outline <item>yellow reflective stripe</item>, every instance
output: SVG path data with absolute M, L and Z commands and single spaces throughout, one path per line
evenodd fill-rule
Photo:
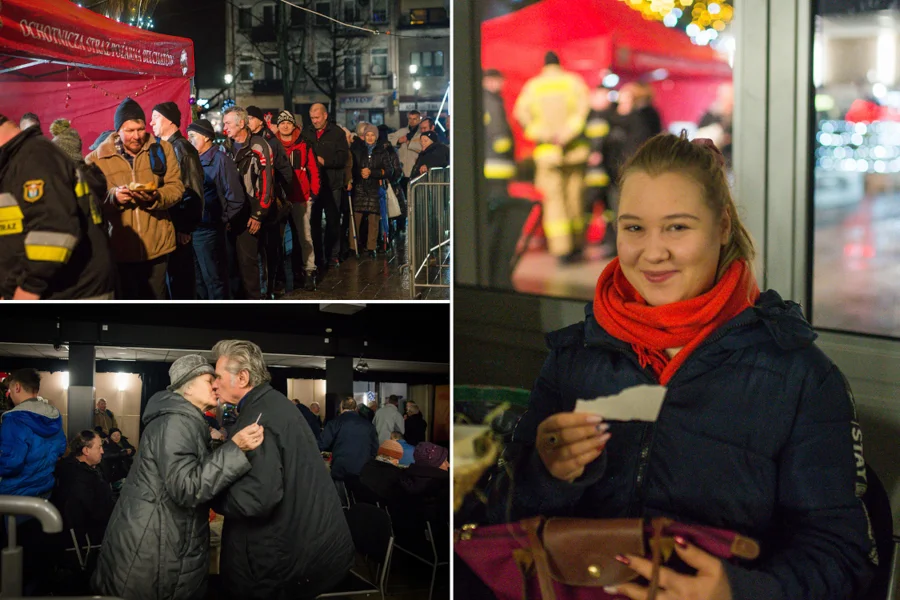
M 516 169 L 515 164 L 510 161 L 505 161 L 489 160 L 485 162 L 484 169 L 484 174 L 487 179 L 512 179 L 515 175 Z
M 560 147 L 552 144 L 539 144 L 535 149 L 532 156 L 536 159 L 547 157 L 562 157 L 562 151 Z
M 67 262 L 77 242 L 77 238 L 70 234 L 58 232 L 32 231 L 26 237 L 24 243 L 27 258 L 34 261 L 55 262 L 63 263 Z
M 507 137 L 503 137 L 495 140 L 492 147 L 494 151 L 499 154 L 504 154 L 508 152 L 512 147 L 512 140 Z
M 90 190 L 86 182 L 79 180 L 75 187 L 75 192 L 77 197 L 83 197 L 89 194 Z
M 593 139 L 605 137 L 609 132 L 609 124 L 604 119 L 590 120 L 586 125 L 585 134 L 586 136 Z
M 10 206 L 0 207 L 0 221 L 21 220 L 24 216 L 22 211 L 18 204 L 14 204 L 16 205 Z
M 547 237 L 556 237 L 569 235 L 572 231 L 572 223 L 568 220 L 558 220 L 554 221 L 544 221 L 543 228 Z
M 23 223 L 22 219 L 12 219 L 10 220 L 0 220 L 0 236 L 19 234 L 23 233 Z
M 62 263 L 66 263 L 71 255 L 71 250 L 61 247 L 54 246 L 34 245 L 25 244 L 26 256 L 28 260 L 36 261 Z
M 489 126 L 492 120 L 490 113 L 486 111 L 484 114 L 484 119 L 483 119 L 485 127 Z
M 609 183 L 610 179 L 607 173 L 602 169 L 589 169 L 585 175 L 585 184 L 589 187 L 606 187 Z
M 561 77 L 559 78 L 541 78 L 533 81 L 533 91 L 540 93 L 565 93 L 574 92 L 575 88 L 570 78 Z

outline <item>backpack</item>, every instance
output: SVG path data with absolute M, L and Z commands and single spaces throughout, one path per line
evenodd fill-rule
M 150 161 L 151 170 L 159 179 L 159 187 L 164 186 L 164 180 L 167 170 L 167 165 L 165 153 L 160 142 L 160 138 L 157 137 L 155 142 L 151 144 L 148 150 L 148 153 Z

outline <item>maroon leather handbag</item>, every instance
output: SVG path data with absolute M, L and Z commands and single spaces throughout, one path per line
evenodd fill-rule
M 490 526 L 465 525 L 455 535 L 455 552 L 494 593 L 499 600 L 603 600 L 616 598 L 604 592 L 603 587 L 621 584 L 639 578 L 635 572 L 615 559 L 618 554 L 644 555 L 652 561 L 653 569 L 649 585 L 648 600 L 654 600 L 658 591 L 659 568 L 671 557 L 674 550 L 674 537 L 679 536 L 718 558 L 753 560 L 759 556 L 759 546 L 756 541 L 730 531 L 695 525 L 682 524 L 667 518 L 652 519 L 648 523 L 640 519 L 584 519 L 535 517 L 514 523 Z

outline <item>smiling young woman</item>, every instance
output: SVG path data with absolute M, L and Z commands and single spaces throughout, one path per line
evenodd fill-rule
M 622 170 L 617 243 L 619 258 L 611 262 L 598 279 L 594 301 L 585 308 L 585 321 L 548 335 L 551 352 L 532 391 L 529 409 L 519 422 L 506 456 L 513 469 L 514 492 L 510 511 L 504 501 L 492 507 L 490 521 L 514 520 L 538 515 L 601 518 L 666 516 L 680 521 L 728 529 L 761 541 L 761 558 L 750 566 L 724 562 L 692 546 L 679 551 L 682 560 L 693 568 L 677 572 L 664 567 L 660 581 L 666 597 L 700 597 L 716 600 L 763 598 L 831 599 L 856 597 L 871 578 L 869 525 L 857 488 L 853 435 L 858 433 L 853 402 L 841 371 L 813 344 L 816 336 L 797 305 L 768 290 L 761 294 L 751 267 L 755 247 L 738 214 L 725 177 L 724 159 L 712 142 L 663 134 L 648 140 Z M 603 420 L 596 415 L 573 412 L 577 400 L 613 395 L 641 383 L 666 385 L 665 399 L 655 422 Z M 634 599 L 646 597 L 647 588 L 629 582 L 615 592 Z M 621 560 L 643 576 L 649 573 L 642 557 L 626 556 Z

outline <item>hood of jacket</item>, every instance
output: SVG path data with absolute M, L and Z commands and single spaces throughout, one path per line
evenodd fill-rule
M 698 351 L 715 343 L 722 349 L 733 350 L 773 342 L 783 350 L 793 350 L 808 347 L 816 340 L 817 334 L 803 316 L 800 306 L 795 302 L 783 300 L 775 290 L 768 290 L 760 295 L 756 305 L 745 310 L 711 334 Z M 612 336 L 599 325 L 593 315 L 593 303 L 589 303 L 585 306 L 584 339 L 586 346 L 603 346 L 618 349 L 629 349 L 631 345 Z
M 0 421 L 5 422 L 14 420 L 27 427 L 40 437 L 49 438 L 59 434 L 61 416 L 58 410 L 52 406 L 35 398 L 24 401 L 0 417 Z
M 196 418 L 199 422 L 205 422 L 202 412 L 188 401 L 182 396 L 173 392 L 165 391 L 155 393 L 148 402 L 141 422 L 146 426 L 155 419 L 164 415 L 179 414 L 192 418 Z

